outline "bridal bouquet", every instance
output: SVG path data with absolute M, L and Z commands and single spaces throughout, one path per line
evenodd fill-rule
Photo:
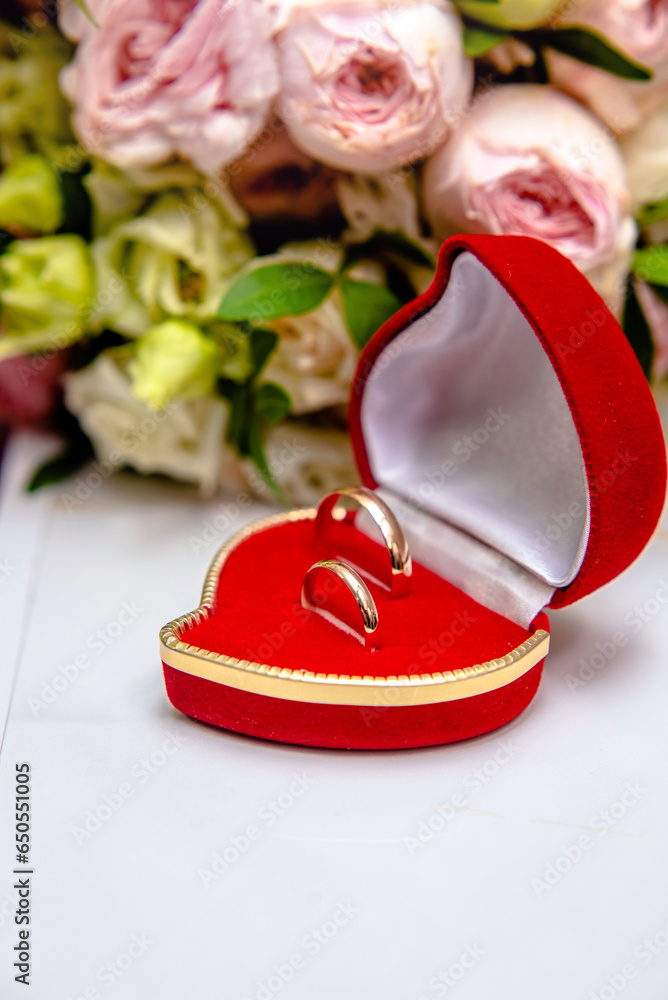
M 250 490 L 302 503 L 355 478 L 346 429 L 346 403 L 358 353 L 385 320 L 429 285 L 440 242 L 456 232 L 525 234 L 543 239 L 573 261 L 619 317 L 649 379 L 668 374 L 668 0 L 185 0 L 31 0 L 9 8 L 0 30 L 0 417 L 6 423 L 49 423 L 63 437 L 63 451 L 35 473 L 32 488 L 55 481 L 93 460 L 98 478 L 124 467 L 198 484 L 204 492 Z

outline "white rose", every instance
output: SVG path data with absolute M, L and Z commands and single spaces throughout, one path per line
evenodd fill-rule
M 295 422 L 288 422 L 268 429 L 265 448 L 268 464 L 279 486 L 292 503 L 299 506 L 311 506 L 317 504 L 322 497 L 333 490 L 358 483 L 359 479 L 348 434 L 342 431 L 321 429 L 305 426 Z M 249 466 L 248 471 L 250 481 L 255 492 L 268 499 L 273 499 L 271 492 L 262 484 L 257 475 Z
M 116 466 L 129 465 L 143 474 L 162 473 L 179 480 L 198 484 L 205 495 L 212 495 L 220 485 L 236 486 L 239 481 L 239 461 L 224 440 L 228 409 L 222 400 L 204 396 L 197 399 L 171 404 L 162 412 L 156 413 L 133 395 L 129 378 L 117 360 L 103 352 L 91 365 L 67 376 L 65 380 L 66 405 L 77 417 L 93 444 L 98 460 Z
M 420 238 L 419 212 L 414 173 L 407 176 L 400 171 L 376 175 L 343 175 L 337 180 L 336 189 L 341 210 L 348 224 L 345 239 L 351 242 L 367 241 L 377 229 L 401 232 L 414 239 Z
M 357 360 L 357 352 L 346 326 L 342 311 L 339 294 L 335 292 L 327 298 L 323 304 L 312 312 L 299 316 L 282 318 L 269 324 L 279 336 L 279 343 L 263 373 L 263 379 L 281 386 L 292 396 L 292 413 L 299 415 L 317 411 L 329 407 L 346 405 Z
M 621 142 L 622 153 L 625 159 L 629 188 L 632 200 L 632 206 L 635 212 L 644 206 L 662 201 L 668 197 L 668 103 L 666 103 L 636 131 L 624 137 Z

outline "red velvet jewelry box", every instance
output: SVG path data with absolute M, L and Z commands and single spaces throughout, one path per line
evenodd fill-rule
M 510 721 L 526 708 L 537 690 L 549 641 L 547 609 L 566 606 L 611 581 L 640 554 L 657 524 L 666 492 L 666 458 L 662 432 L 651 392 L 622 330 L 585 278 L 560 254 L 542 242 L 523 237 L 455 236 L 443 245 L 433 286 L 389 320 L 370 342 L 360 360 L 351 395 L 350 423 L 361 481 L 392 509 L 404 532 L 415 562 L 408 592 L 396 598 L 383 581 L 385 551 L 369 530 L 342 523 L 324 535 L 316 530 L 316 509 L 277 514 L 239 532 L 217 555 L 207 577 L 200 607 L 161 629 L 161 649 L 167 693 L 173 705 L 189 716 L 230 730 L 289 743 L 356 749 L 391 749 L 443 744 L 488 732 Z M 314 562 L 342 557 L 357 570 L 382 626 L 378 648 L 372 648 L 347 628 L 344 615 L 329 616 L 300 601 L 305 579 Z

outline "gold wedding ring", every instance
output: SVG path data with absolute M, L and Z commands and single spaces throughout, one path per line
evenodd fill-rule
M 403 596 L 407 593 L 412 572 L 412 562 L 407 542 L 400 524 L 391 509 L 370 490 L 363 487 L 342 489 L 329 494 L 319 503 L 315 523 L 315 530 L 317 539 L 330 546 L 342 544 L 339 532 L 334 539 L 331 529 L 332 522 L 353 522 L 359 509 L 365 510 L 371 517 L 379 529 L 384 540 L 390 557 L 391 573 L 389 586 L 390 594 L 394 598 Z M 354 508 L 350 509 L 343 501 L 353 502 Z
M 363 641 L 366 648 L 377 649 L 379 645 L 379 622 L 377 609 L 370 591 L 358 573 L 349 566 L 337 560 L 328 559 L 316 563 L 308 570 L 302 587 L 301 600 L 302 607 L 319 614 L 337 624 L 349 625 L 337 615 L 333 615 L 326 606 L 332 591 L 325 581 L 319 588 L 317 582 L 323 575 L 331 574 L 343 582 L 355 599 L 362 618 L 363 632 L 352 626 L 355 632 Z

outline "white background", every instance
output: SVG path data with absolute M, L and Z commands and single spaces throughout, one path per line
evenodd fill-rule
M 124 475 L 106 482 L 69 513 L 59 486 L 29 497 L 21 489 L 48 442 L 26 436 L 15 440 L 5 460 L 0 499 L 0 565 L 3 647 L 0 681 L 0 713 L 9 708 L 0 768 L 0 997 L 45 1000 L 85 997 L 118 1000 L 344 1000 L 415 1000 L 445 996 L 465 1000 L 577 1000 L 581 998 L 663 1000 L 668 982 L 668 654 L 668 607 L 654 596 L 668 598 L 668 531 L 665 526 L 639 562 L 614 584 L 571 609 L 552 614 L 553 642 L 540 691 L 530 708 L 506 729 L 466 743 L 433 749 L 386 753 L 323 751 L 267 743 L 206 727 L 174 712 L 164 694 L 157 642 L 159 626 L 197 605 L 205 570 L 224 534 L 194 552 L 193 542 L 222 501 L 202 505 L 188 489 Z M 16 761 L 32 763 L 33 805 L 32 986 L 14 983 L 13 786 Z M 49 704 L 42 697 L 64 666 L 85 654 L 88 665 Z M 135 618 L 98 653 L 94 636 L 113 633 L 124 602 L 135 607 Z M 600 668 L 599 643 L 609 654 L 612 634 L 622 631 L 628 641 Z M 225 872 L 214 873 L 214 855 L 235 856 L 233 837 L 243 850 Z M 88 837 L 80 833 L 95 812 L 107 818 Z M 256 506 L 234 521 L 231 531 L 267 510 Z M 452 815 L 446 804 L 459 791 L 466 803 Z M 255 841 L 240 840 L 249 824 L 255 826 Z

